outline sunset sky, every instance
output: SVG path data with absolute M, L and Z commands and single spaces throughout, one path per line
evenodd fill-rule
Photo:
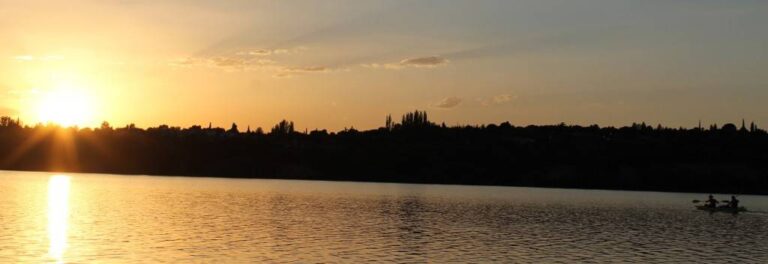
M 270 127 L 283 118 L 295 121 L 298 130 L 320 128 L 337 130 L 352 126 L 364 129 L 382 126 L 387 113 L 396 116 L 416 109 L 427 110 L 432 120 L 450 125 L 510 122 L 516 125 L 566 123 L 578 124 L 625 125 L 635 122 L 693 127 L 700 119 L 704 124 L 751 121 L 768 128 L 768 0 L 617 0 L 389 1 L 200 1 L 12 1 L 0 0 L 0 115 L 18 116 L 27 123 L 54 121 L 91 126 L 106 120 L 119 127 L 131 122 L 141 127 L 165 124 L 186 127 L 199 124 L 228 127 L 234 121 L 242 127 Z

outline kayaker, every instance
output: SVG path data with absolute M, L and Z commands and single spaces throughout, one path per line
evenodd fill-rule
M 717 206 L 718 201 L 715 199 L 714 198 L 712 194 L 710 194 L 708 200 L 706 201 L 706 205 L 707 207 L 716 208 Z
M 731 199 L 729 203 L 730 207 L 733 208 L 738 209 L 739 200 L 738 199 L 737 200 L 735 196 L 731 196 Z

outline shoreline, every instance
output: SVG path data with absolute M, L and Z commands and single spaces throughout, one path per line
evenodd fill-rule
M 325 182 L 371 183 L 392 184 L 419 185 L 461 186 L 494 187 L 540 188 L 545 189 L 579 190 L 602 191 L 648 192 L 667 193 L 702 194 L 725 195 L 743 195 L 768 196 L 768 192 L 762 193 L 736 193 L 717 191 L 708 192 L 704 191 L 668 190 L 649 189 L 613 188 L 591 188 L 577 187 L 557 186 L 535 185 L 508 185 L 500 184 L 496 185 L 486 184 L 460 183 L 422 182 L 363 180 L 333 179 L 314 179 L 302 178 L 254 177 L 240 177 L 207 175 L 164 175 L 154 174 L 132 173 L 88 172 L 66 171 L 19 170 L 0 169 L 1 172 L 39 173 L 64 174 L 73 173 L 77 174 L 100 175 L 105 175 L 121 177 L 152 177 L 175 178 L 199 178 L 220 179 L 243 180 L 271 180 Z

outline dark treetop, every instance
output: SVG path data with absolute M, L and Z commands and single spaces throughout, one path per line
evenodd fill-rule
M 229 129 L 195 126 L 185 129 L 163 125 L 143 130 L 132 125 L 115 129 L 105 123 L 98 129 L 61 128 L 54 126 L 21 126 L 18 121 L 5 117 L 0 120 L 0 169 L 137 174 L 333 180 L 533 186 L 616 189 L 768 194 L 768 134 L 754 125 L 738 127 L 732 124 L 690 129 L 674 129 L 637 124 L 620 128 L 591 126 L 587 127 L 565 125 L 516 127 L 506 122 L 498 125 L 448 127 L 431 123 L 425 111 L 405 114 L 398 124 L 388 116 L 384 127 L 366 131 L 347 129 L 333 134 L 320 129 L 302 133 L 294 131 L 293 122 L 282 121 L 267 134 L 260 129 L 241 132 L 235 124 Z

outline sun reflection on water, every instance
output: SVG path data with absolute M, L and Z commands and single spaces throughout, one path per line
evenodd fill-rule
M 55 175 L 50 178 L 48 185 L 48 200 L 47 204 L 48 224 L 49 250 L 48 255 L 58 263 L 63 263 L 63 255 L 67 245 L 67 223 L 69 212 L 68 204 L 70 188 L 70 177 L 62 175 Z

